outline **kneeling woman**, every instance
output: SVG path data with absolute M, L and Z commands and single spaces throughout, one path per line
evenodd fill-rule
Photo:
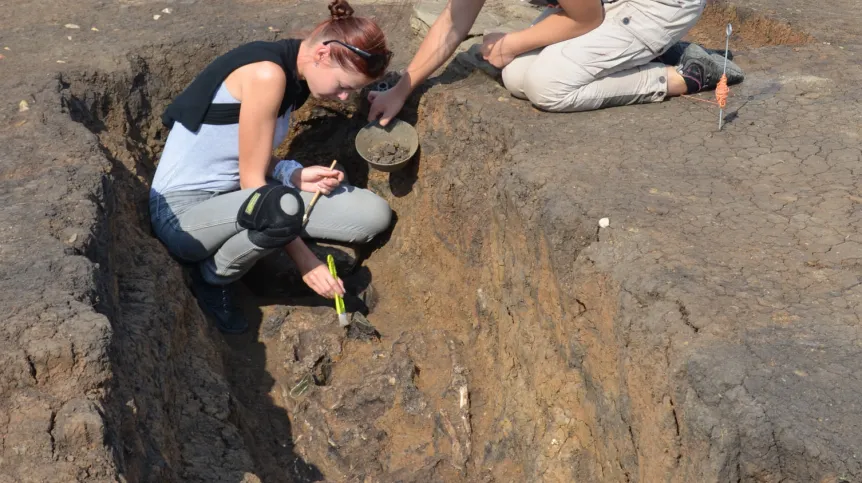
M 342 0 L 336 0 L 329 7 L 333 17 L 317 26 L 308 38 L 247 43 L 214 60 L 166 110 L 162 120 L 171 129 L 152 184 L 150 199 L 151 222 L 155 233 L 177 259 L 197 265 L 193 273 L 195 295 L 223 332 L 242 333 L 248 326 L 235 302 L 231 284 L 248 271 L 254 263 L 274 250 L 283 248 L 296 263 L 307 285 L 325 298 L 344 293 L 343 283 L 331 276 L 326 267 L 303 242 L 302 236 L 346 242 L 367 242 L 390 225 L 391 212 L 387 203 L 372 192 L 347 185 L 342 172 L 322 167 L 303 167 L 295 161 L 273 159 L 272 152 L 287 136 L 291 113 L 302 105 L 309 96 L 342 100 L 384 74 L 391 56 L 381 29 L 371 20 L 352 16 L 353 10 Z M 301 227 L 304 210 L 318 189 L 322 194 L 306 227 Z
M 695 44 L 677 43 L 699 20 L 707 0 L 548 0 L 553 4 L 527 29 L 505 35 L 497 33 L 486 35 L 482 47 L 484 58 L 502 70 L 503 83 L 513 96 L 528 100 L 539 109 L 555 112 L 583 111 L 637 103 L 659 102 L 669 97 L 715 89 L 722 74 L 725 59 Z M 743 73 L 733 62 L 727 64 L 727 83 L 734 84 L 743 81 Z

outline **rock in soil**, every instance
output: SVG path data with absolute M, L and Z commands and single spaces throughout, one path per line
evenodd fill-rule
M 348 327 L 347 335 L 349 339 L 366 340 L 380 340 L 380 334 L 364 315 L 358 312 L 352 313 L 351 323 Z

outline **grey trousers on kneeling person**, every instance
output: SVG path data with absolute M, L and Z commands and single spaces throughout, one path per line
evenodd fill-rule
M 151 223 L 155 234 L 167 247 L 171 254 L 184 262 L 199 263 L 204 280 L 215 285 L 224 285 L 239 279 L 259 260 L 275 250 L 257 246 L 248 239 L 248 231 L 239 225 L 237 218 L 240 207 L 255 189 L 247 189 L 220 194 L 204 191 L 179 191 L 163 194 L 152 193 L 150 199 Z M 391 210 L 387 202 L 370 191 L 343 184 L 329 195 L 320 197 L 301 236 L 350 243 L 364 243 L 388 228 L 391 220 Z M 283 196 L 281 208 L 288 214 L 301 216 L 300 207 L 292 196 Z M 300 192 L 306 206 L 310 203 L 313 193 Z

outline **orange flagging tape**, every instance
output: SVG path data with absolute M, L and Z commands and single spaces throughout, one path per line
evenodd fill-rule
M 726 75 L 723 74 L 715 90 L 715 94 L 717 103 L 721 109 L 725 109 L 730 92 Z
M 686 97 L 693 100 L 707 103 L 719 106 L 722 110 L 726 107 L 727 101 L 730 94 L 730 89 L 728 85 L 727 78 L 724 73 L 715 89 L 715 101 L 697 98 L 690 95 L 684 95 L 681 97 Z

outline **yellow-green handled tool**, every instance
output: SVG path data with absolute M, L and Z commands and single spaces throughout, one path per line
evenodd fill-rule
M 339 324 L 341 327 L 345 327 L 349 325 L 349 320 L 347 315 L 343 298 L 339 295 L 335 293 L 335 308 L 338 315 Z M 333 256 L 330 253 L 327 257 L 327 264 L 331 275 L 337 280 L 338 280 L 335 264 Z

